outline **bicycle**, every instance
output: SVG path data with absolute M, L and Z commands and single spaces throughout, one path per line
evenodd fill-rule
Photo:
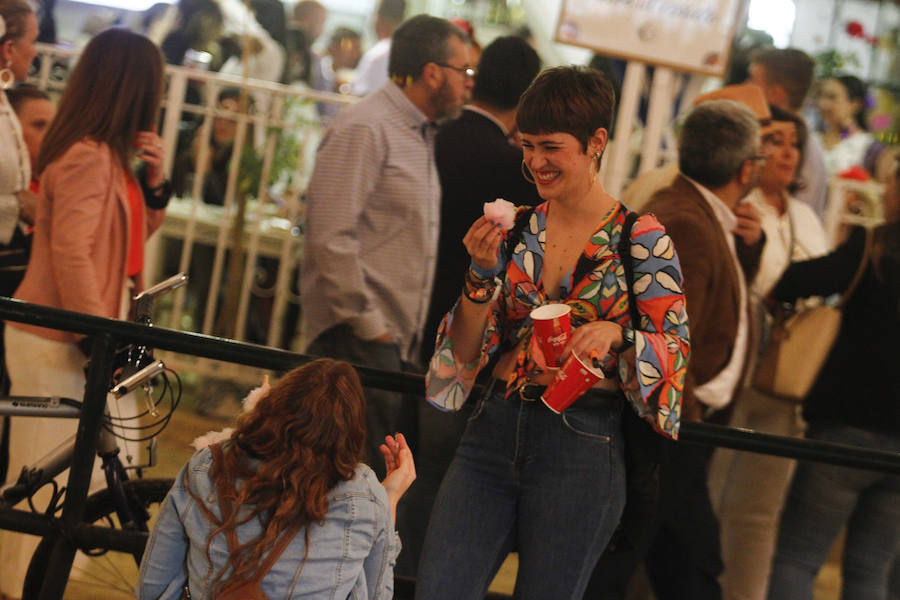
M 162 502 L 173 482 L 171 478 L 142 478 L 144 469 L 156 465 L 156 438 L 168 424 L 180 401 L 181 387 L 179 375 L 154 358 L 152 348 L 131 344 L 116 351 L 116 368 L 111 379 L 105 414 L 95 451 L 101 460 L 106 486 L 86 498 L 83 522 L 96 525 L 101 523 L 120 531 L 149 533 L 152 509 Z M 16 481 L 0 489 L 0 504 L 11 507 L 26 501 L 32 512 L 55 518 L 66 504 L 65 488 L 60 488 L 55 478 L 73 463 L 75 451 L 75 434 L 33 464 L 22 469 Z M 108 556 L 108 547 L 80 548 L 89 559 L 80 559 L 76 563 L 90 563 L 80 570 L 107 594 L 116 589 L 133 594 L 143 547 L 131 553 L 133 560 L 114 559 Z M 82 401 L 66 398 L 8 397 L 0 399 L 0 415 L 81 418 Z M 30 561 L 22 593 L 23 600 L 39 597 L 57 538 L 67 533 L 61 520 L 56 520 L 58 531 L 41 539 Z M 187 276 L 180 273 L 151 287 L 135 296 L 135 321 L 152 326 L 151 314 L 155 297 L 186 284 Z M 112 399 L 119 400 L 133 393 L 145 393 L 143 410 L 137 414 L 123 417 L 120 411 L 111 411 Z M 125 465 L 120 458 L 120 441 L 147 445 L 147 462 L 135 461 L 129 449 Z M 41 511 L 34 505 L 33 496 L 47 485 L 52 491 L 47 507 Z M 76 568 L 70 574 L 69 582 L 80 575 Z M 133 471 L 136 477 L 130 479 L 127 471 Z

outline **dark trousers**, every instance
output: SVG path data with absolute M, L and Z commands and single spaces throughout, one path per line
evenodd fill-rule
M 385 475 L 384 461 L 379 449 L 386 436 L 401 432 L 415 445 L 417 420 L 416 399 L 397 392 L 366 387 L 367 415 L 367 464 L 373 468 L 380 481 Z M 307 349 L 307 354 L 344 360 L 353 364 L 401 373 L 404 369 L 399 348 L 396 344 L 375 340 L 362 340 L 355 336 L 350 325 L 337 325 L 320 334 Z
M 398 528 L 403 544 L 402 552 L 398 558 L 395 573 L 402 576 L 415 577 L 422 548 L 433 505 L 442 480 L 453 459 L 471 413 L 473 402 L 469 401 L 457 412 L 444 412 L 426 403 L 418 407 L 418 444 L 415 458 L 417 477 L 405 495 L 404 500 L 398 508 Z
M 662 520 L 646 558 L 646 568 L 658 600 L 720 600 L 721 590 L 717 579 L 724 567 L 721 557 L 719 525 L 711 504 L 707 483 L 707 469 L 712 447 L 679 442 L 669 442 L 668 461 L 662 471 L 660 514 Z
M 608 550 L 596 566 L 584 598 L 588 600 L 609 600 L 624 598 L 630 579 L 643 559 L 657 600 L 720 600 L 721 592 L 717 579 L 723 568 L 720 543 L 719 525 L 712 508 L 707 485 L 707 469 L 711 448 L 690 443 L 665 441 L 665 460 L 661 468 L 659 505 L 655 516 L 649 515 L 644 526 L 631 528 L 628 541 Z

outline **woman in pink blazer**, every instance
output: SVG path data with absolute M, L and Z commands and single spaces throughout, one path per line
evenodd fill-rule
M 145 37 L 123 29 L 110 29 L 99 34 L 87 45 L 72 74 L 60 102 L 58 112 L 43 141 L 35 170 L 41 179 L 31 256 L 24 279 L 14 295 L 21 300 L 111 318 L 126 317 L 130 298 L 141 287 L 145 240 L 161 224 L 170 191 L 163 170 L 162 144 L 156 130 L 163 84 L 163 60 L 157 47 Z M 71 333 L 9 322 L 5 336 L 12 395 L 59 396 L 82 399 L 84 391 L 84 365 L 88 343 Z M 12 418 L 9 474 L 14 479 L 24 463 L 28 465 L 76 431 L 77 421 L 60 419 Z M 5 532 L 0 538 L 0 579 L 5 593 L 19 597 L 33 538 L 19 535 L 13 542 Z

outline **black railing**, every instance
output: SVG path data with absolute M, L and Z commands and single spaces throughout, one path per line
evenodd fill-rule
M 137 343 L 164 350 L 277 371 L 286 371 L 316 358 L 284 350 L 195 333 L 177 331 L 130 322 L 109 319 L 37 305 L 0 297 L 0 319 L 8 320 L 95 336 L 107 334 L 123 343 Z M 900 454 L 774 435 L 698 422 L 683 422 L 680 440 L 798 459 L 811 460 L 852 467 L 900 474 Z M 389 372 L 369 367 L 355 366 L 365 387 L 420 394 L 424 393 L 424 377 L 416 374 Z
M 56 543 L 41 595 L 42 600 L 61 599 L 77 546 L 100 547 L 126 552 L 141 551 L 146 541 L 146 534 L 96 527 L 83 523 L 84 512 L 97 438 L 106 401 L 106 393 L 112 370 L 115 350 L 120 345 L 134 343 L 174 352 L 277 371 L 285 371 L 313 360 L 312 356 L 207 335 L 169 330 L 143 324 L 114 320 L 32 304 L 0 296 L 0 319 L 88 335 L 94 338 L 83 407 L 67 488 L 66 498 L 61 520 L 0 506 L 0 528 L 42 536 L 55 535 Z M 784 437 L 696 422 L 684 422 L 681 431 L 681 440 L 791 458 L 820 461 L 850 467 L 900 474 L 900 454 L 814 441 Z M 390 372 L 357 365 L 357 370 L 364 386 L 420 394 L 424 393 L 424 378 L 420 375 Z

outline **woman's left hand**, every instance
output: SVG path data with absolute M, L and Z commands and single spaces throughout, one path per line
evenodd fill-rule
M 593 321 L 585 324 L 573 330 L 568 344 L 563 352 L 562 360 L 565 360 L 573 352 L 582 357 L 587 358 L 595 351 L 601 359 L 607 356 L 612 348 L 617 348 L 623 343 L 622 332 L 622 327 L 615 323 L 608 321 Z
M 162 138 L 153 131 L 139 131 L 136 136 L 135 145 L 138 151 L 137 155 L 147 166 L 145 180 L 145 185 L 150 188 L 156 188 L 164 184 L 165 180 L 165 176 L 163 168 L 164 155 Z

